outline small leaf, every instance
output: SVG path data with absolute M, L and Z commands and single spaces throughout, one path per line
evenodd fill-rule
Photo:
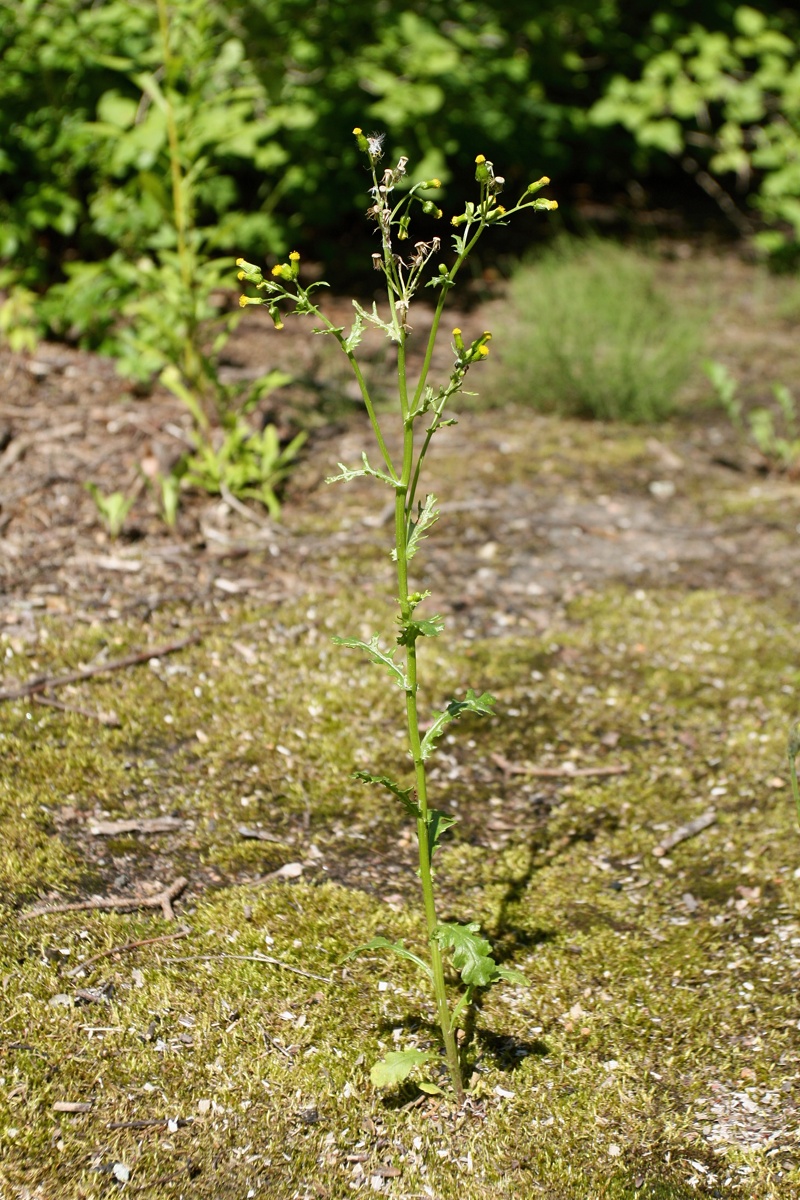
M 418 805 L 411 798 L 414 788 L 403 788 L 387 776 L 376 776 L 366 771 L 360 770 L 353 773 L 353 777 L 366 783 L 377 784 L 383 786 L 399 799 L 408 813 L 417 819 L 421 819 L 421 812 Z
M 373 468 L 369 463 L 365 451 L 362 455 L 363 468 L 359 469 L 353 469 L 340 462 L 336 465 L 340 466 L 340 475 L 325 478 L 328 484 L 339 481 L 347 482 L 359 477 L 370 476 L 378 479 L 397 490 L 402 487 L 401 481 L 380 470 Z
M 362 649 L 374 663 L 385 666 L 389 670 L 397 684 L 404 689 L 408 686 L 405 674 L 394 661 L 391 655 L 380 648 L 378 635 L 373 635 L 368 644 L 360 639 L 333 636 L 331 640 L 335 644 L 350 648 Z
M 419 620 L 410 620 L 403 627 L 397 638 L 398 644 L 408 646 L 412 645 L 419 636 L 434 637 L 439 636 L 444 629 L 444 620 L 439 614 Z
M 355 319 L 347 338 L 343 340 L 342 345 L 346 353 L 352 353 L 358 346 L 362 340 L 364 327 L 364 320 L 363 313 L 357 310 Z
M 432 979 L 432 970 L 419 956 L 407 949 L 401 941 L 393 942 L 382 936 L 376 936 L 368 942 L 349 952 L 341 961 L 342 963 L 350 961 L 361 953 L 376 949 L 387 949 L 406 959 L 415 963 Z
M 407 546 L 407 559 L 410 560 L 416 552 L 420 541 L 425 537 L 425 531 L 435 523 L 439 516 L 436 497 L 432 495 L 427 495 L 424 505 L 418 505 L 418 517 L 416 522 L 411 521 Z
M 501 979 L 518 986 L 530 986 L 530 982 L 524 974 L 515 968 L 509 968 L 498 965 L 496 971 L 496 979 Z
M 421 1081 L 417 1083 L 420 1090 L 429 1095 L 440 1095 L 444 1094 L 441 1088 L 429 1081 Z
M 467 711 L 473 712 L 479 715 L 492 715 L 494 699 L 487 691 L 477 696 L 473 689 L 469 689 L 464 700 L 451 700 L 445 711 L 434 714 L 434 722 L 423 739 L 421 747 L 422 758 L 427 759 L 435 747 L 436 740 L 441 736 L 447 724 Z
M 435 809 L 429 810 L 428 824 L 429 852 L 431 860 L 440 843 L 441 836 L 445 831 L 456 823 L 458 819 Z
M 379 316 L 377 310 L 377 305 L 373 301 L 373 310 L 371 314 L 355 301 L 353 301 L 353 306 L 359 316 L 371 324 L 384 331 L 391 340 L 399 341 L 399 335 L 394 326 L 382 320 Z
M 435 1053 L 416 1050 L 394 1051 L 387 1053 L 385 1058 L 374 1064 L 370 1072 L 371 1082 L 377 1087 L 387 1088 L 402 1083 L 417 1067 L 435 1057 Z
M 464 985 L 475 987 L 485 987 L 492 983 L 497 976 L 498 967 L 490 955 L 491 946 L 485 938 L 478 936 L 479 923 L 473 922 L 468 925 L 448 924 L 440 924 L 435 933 L 442 949 L 453 948 L 453 964 L 461 974 Z

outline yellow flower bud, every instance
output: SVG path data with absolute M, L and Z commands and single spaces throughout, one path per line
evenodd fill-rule
M 296 251 L 292 251 L 289 255 L 289 260 L 295 262 L 300 260 L 300 253 Z
M 486 357 L 489 352 L 489 347 L 484 344 L 478 348 L 478 352 L 482 357 Z
M 355 127 L 352 132 L 356 136 L 357 136 L 363 132 L 361 128 L 359 127 Z
M 480 164 L 485 163 L 486 160 L 484 155 L 480 154 L 475 158 L 476 164 Z

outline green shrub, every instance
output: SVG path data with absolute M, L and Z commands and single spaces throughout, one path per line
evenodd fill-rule
M 653 55 L 647 53 L 639 79 L 613 78 L 604 97 L 590 109 L 589 120 L 603 127 L 617 122 L 628 129 L 645 152 L 662 151 L 673 156 L 707 191 L 742 233 L 754 233 L 762 250 L 796 261 L 800 236 L 800 64 L 795 18 L 786 13 L 775 15 L 743 4 L 734 10 L 732 31 L 697 24 Z M 755 184 L 748 199 L 771 229 L 758 231 L 754 222 L 740 209 L 733 195 L 750 189 Z
M 643 254 L 611 243 L 564 240 L 516 275 L 509 288 L 508 319 L 500 323 L 495 343 L 497 362 L 487 395 L 493 404 L 509 401 L 564 415 L 639 423 L 663 420 L 674 410 L 676 393 L 689 372 L 697 345 L 697 321 L 689 314 L 674 311 L 669 299 L 655 284 L 655 264 Z

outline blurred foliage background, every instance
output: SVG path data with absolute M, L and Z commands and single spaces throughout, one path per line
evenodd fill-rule
M 49 293 L 40 313 L 51 329 L 101 347 L 109 329 L 97 315 L 124 304 L 150 263 L 158 271 L 177 241 L 167 119 L 174 114 L 193 252 L 198 263 L 240 253 L 257 262 L 301 246 L 305 254 L 340 265 L 347 284 L 368 259 L 369 228 L 353 217 L 364 205 L 364 169 L 350 132 L 355 125 L 387 131 L 391 154 L 408 154 L 416 177 L 439 176 L 455 209 L 472 190 L 475 153 L 484 152 L 507 178 L 509 193 L 545 172 L 552 177 L 567 225 L 604 206 L 621 216 L 665 207 L 689 212 L 694 221 L 718 220 L 738 234 L 759 238 L 765 251 L 792 261 L 800 230 L 800 13 L 787 5 L 761 0 L 757 8 L 718 0 L 674 0 L 669 6 L 633 0 L 545 0 L 534 7 L 525 0 L 178 0 L 169 3 L 171 54 L 163 54 L 156 0 L 3 0 L 0 4 L 0 285 Z

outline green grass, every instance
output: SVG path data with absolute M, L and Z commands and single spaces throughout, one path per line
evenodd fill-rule
M 460 815 L 438 868 L 444 918 L 481 921 L 505 961 L 526 971 L 532 987 L 494 990 L 478 1013 L 469 1053 L 473 1069 L 470 1107 L 462 1113 L 409 1087 L 394 1097 L 370 1086 L 368 1068 L 383 1049 L 430 1044 L 433 1006 L 411 964 L 374 956 L 341 967 L 346 950 L 380 932 L 422 946 L 412 858 L 398 809 L 348 778 L 353 766 L 403 772 L 405 759 L 394 733 L 401 703 L 356 656 L 329 646 L 327 625 L 378 626 L 362 601 L 337 602 L 331 619 L 319 605 L 230 612 L 201 643 L 161 663 L 97 678 L 63 699 L 118 712 L 120 729 L 19 701 L 2 711 L 0 974 L 0 1195 L 100 1200 L 120 1191 L 109 1171 L 121 1162 L 132 1174 L 121 1194 L 198 1200 L 342 1198 L 363 1192 L 415 1199 L 679 1200 L 717 1196 L 783 1200 L 800 1189 L 796 1126 L 800 879 L 794 876 L 800 842 L 787 786 L 777 786 L 800 681 L 795 617 L 789 611 L 710 593 L 610 592 L 578 600 L 544 637 L 476 639 L 464 651 L 452 635 L 436 643 L 436 706 L 454 687 L 483 686 L 497 694 L 502 719 L 464 723 L 434 765 L 436 802 Z M 79 979 L 66 974 L 83 959 L 125 942 L 176 932 L 159 914 L 83 912 L 19 919 L 37 897 L 128 890 L 114 878 L 168 882 L 182 871 L 191 881 L 177 914 L 188 936 L 101 959 Z M 55 623 L 6 669 L 17 677 L 90 658 L 105 646 L 116 656 L 141 639 L 141 629 L 121 622 L 79 630 Z M 108 841 L 77 834 L 87 814 L 102 811 L 114 817 L 177 814 L 187 821 L 183 832 Z M 517 764 L 619 764 L 629 772 L 606 780 L 504 777 L 489 758 L 496 751 Z M 658 861 L 650 854 L 661 835 L 714 804 L 718 823 Z M 297 883 L 257 880 L 288 860 L 307 864 Z M 319 977 L 230 956 L 259 952 Z M 259 826 L 277 840 L 251 843 L 237 834 L 240 825 Z M 175 636 L 169 615 L 155 614 L 152 639 Z M 106 998 L 76 1003 L 77 988 L 105 988 Z M 91 1101 L 87 1113 L 57 1113 L 53 1104 Z M 170 1119 L 178 1126 L 129 1124 Z
M 564 240 L 545 252 L 537 262 L 519 270 L 512 281 L 492 347 L 497 362 L 482 392 L 495 407 L 512 402 L 563 415 L 636 423 L 661 422 L 675 410 L 677 393 L 691 370 L 697 350 L 699 313 L 681 308 L 655 280 L 655 263 L 642 253 L 609 242 Z

